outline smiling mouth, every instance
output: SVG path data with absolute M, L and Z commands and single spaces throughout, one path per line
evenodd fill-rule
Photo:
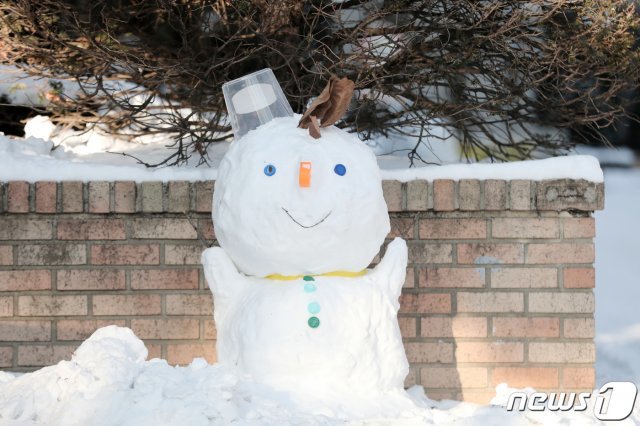
M 283 207 L 282 208 L 282 209 L 292 221 L 301 227 L 306 229 L 315 227 L 323 222 L 329 217 L 332 212 L 330 211 L 321 219 L 317 222 L 311 225 L 304 225 L 299 222 L 290 214 L 288 210 Z

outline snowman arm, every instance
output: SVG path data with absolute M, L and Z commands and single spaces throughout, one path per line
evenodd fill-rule
M 371 277 L 377 285 L 382 286 L 390 292 L 390 295 L 396 303 L 401 291 L 405 280 L 408 257 L 408 251 L 406 242 L 401 238 L 395 238 L 388 246 L 384 256 L 380 263 L 375 267 L 371 273 Z
M 236 267 L 225 251 L 219 247 L 212 247 L 205 250 L 202 255 L 201 259 L 203 266 L 205 277 L 208 285 L 215 298 L 220 299 L 228 299 L 238 293 L 245 283 L 246 277 L 238 271 Z

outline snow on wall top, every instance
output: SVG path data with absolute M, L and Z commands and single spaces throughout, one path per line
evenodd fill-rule
M 128 180 L 140 182 L 149 181 L 192 181 L 215 180 L 220 160 L 228 148 L 228 143 L 217 144 L 211 147 L 209 154 L 209 166 L 196 167 L 193 163 L 180 167 L 148 168 L 138 163 L 132 158 L 112 153 L 125 152 L 151 162 L 162 160 L 170 153 L 166 147 L 166 140 L 135 144 L 110 139 L 101 135 L 95 135 L 87 143 L 61 144 L 54 150 L 54 142 L 45 139 L 47 135 L 27 132 L 29 137 L 25 139 L 13 139 L 0 134 L 0 181 L 103 181 Z M 497 179 L 506 180 L 523 179 L 536 181 L 554 179 L 581 179 L 598 183 L 603 182 L 603 173 L 597 158 L 587 155 L 575 155 L 538 160 L 504 163 L 451 164 L 439 166 L 408 167 L 408 159 L 404 157 L 387 155 L 377 157 L 385 180 L 409 181 L 419 179 L 425 180 L 444 179 Z

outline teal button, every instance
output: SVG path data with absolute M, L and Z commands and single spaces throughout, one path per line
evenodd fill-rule
M 310 327 L 315 329 L 315 328 L 319 327 L 320 323 L 320 321 L 317 317 L 313 316 L 308 319 L 308 324 Z
M 304 287 L 304 291 L 307 293 L 312 293 L 316 291 L 317 287 L 314 283 L 308 282 L 310 283 L 305 283 Z
M 316 314 L 320 312 L 320 304 L 317 302 L 312 302 L 308 304 L 308 312 L 312 314 Z
M 315 279 L 311 276 L 310 276 L 306 275 L 308 276 L 303 276 L 303 280 L 306 281 L 315 281 Z

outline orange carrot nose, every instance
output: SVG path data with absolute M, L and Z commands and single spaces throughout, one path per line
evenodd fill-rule
M 310 187 L 311 179 L 311 162 L 302 162 L 300 163 L 299 174 L 299 186 L 302 187 Z

